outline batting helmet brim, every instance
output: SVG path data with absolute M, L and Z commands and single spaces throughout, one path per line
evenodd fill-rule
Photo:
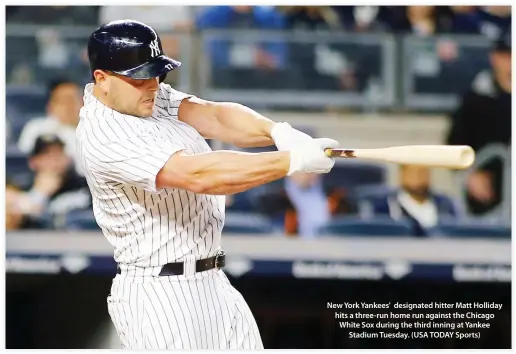
M 181 66 L 181 62 L 175 60 L 163 55 L 160 55 L 153 60 L 143 64 L 137 67 L 126 70 L 118 71 L 112 71 L 120 75 L 128 77 L 135 79 L 147 79 L 166 76 L 167 73 Z

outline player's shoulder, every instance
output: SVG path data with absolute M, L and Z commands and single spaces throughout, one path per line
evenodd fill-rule
M 104 146 L 108 147 L 114 144 L 123 144 L 124 141 L 133 141 L 137 140 L 142 136 L 149 135 L 153 135 L 152 131 L 153 125 L 148 122 L 144 119 L 138 119 L 134 117 L 123 114 L 99 104 L 99 108 L 84 110 L 81 116 L 80 122 L 76 130 L 77 139 L 82 140 L 85 145 L 93 144 L 97 147 Z
M 177 106 L 186 98 L 194 97 L 194 95 L 187 93 L 183 92 L 173 88 L 170 84 L 160 83 L 160 87 L 158 95 L 158 99 L 166 100 L 167 101 L 177 105 Z

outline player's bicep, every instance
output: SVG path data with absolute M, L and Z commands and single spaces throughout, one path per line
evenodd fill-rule
M 97 161 L 95 173 L 111 181 L 132 185 L 153 192 L 157 192 L 159 188 L 156 185 L 156 180 L 159 172 L 171 157 L 171 156 L 185 148 L 180 144 L 175 144 L 168 141 L 153 137 L 148 136 L 129 139 L 119 142 L 104 145 L 96 148 Z
M 205 100 L 192 95 L 175 90 L 168 84 L 160 83 L 161 94 L 166 102 L 168 114 L 189 125 L 198 131 L 200 135 L 206 139 L 211 139 L 216 137 L 221 128 L 220 122 L 217 118 L 217 103 Z
M 211 139 L 220 135 L 219 132 L 223 128 L 217 117 L 217 103 L 215 102 L 204 100 L 197 97 L 189 97 L 191 98 L 184 99 L 179 107 L 178 114 L 178 119 L 188 124 L 198 131 L 200 135 L 207 139 Z

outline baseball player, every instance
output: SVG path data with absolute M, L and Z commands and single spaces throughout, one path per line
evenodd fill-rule
M 339 143 L 330 139 L 314 139 L 294 129 L 288 123 L 276 123 L 239 104 L 210 102 L 175 90 L 162 82 L 168 72 L 180 66 L 180 62 L 164 56 L 159 35 L 150 27 L 137 21 L 123 20 L 108 23 L 92 33 L 87 46 L 93 82 L 86 85 L 77 133 L 78 153 L 93 199 L 94 215 L 105 236 L 114 248 L 114 258 L 118 266 L 107 301 L 109 313 L 124 348 L 177 349 L 249 349 L 264 348 L 252 313 L 242 296 L 230 283 L 221 268 L 225 265 L 225 256 L 221 246 L 221 233 L 224 225 L 225 195 L 236 193 L 297 173 L 328 173 L 334 165 L 334 160 L 325 156 L 324 149 L 337 147 Z M 254 154 L 230 151 L 211 151 L 205 138 L 215 138 L 242 147 L 276 145 L 279 151 Z

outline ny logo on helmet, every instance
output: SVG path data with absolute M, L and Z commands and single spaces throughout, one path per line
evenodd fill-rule
M 160 51 L 157 39 L 155 40 L 153 40 L 150 45 L 151 52 L 151 56 L 154 57 L 160 55 Z

